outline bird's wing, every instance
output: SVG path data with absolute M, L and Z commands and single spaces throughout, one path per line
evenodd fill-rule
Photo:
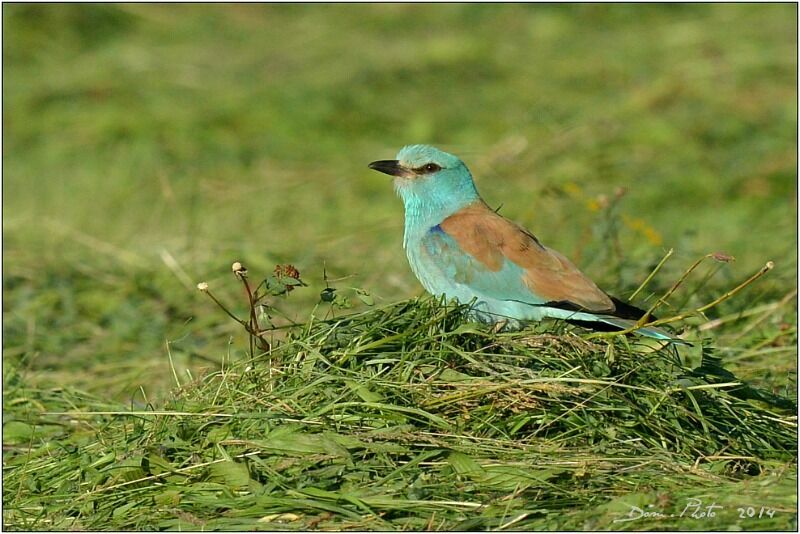
M 466 207 L 443 221 L 423 238 L 422 246 L 445 271 L 445 275 L 456 282 L 464 284 L 486 296 L 502 300 L 515 300 L 536 305 L 553 302 L 596 313 L 612 313 L 616 307 L 610 298 L 561 254 L 545 247 L 529 232 L 494 212 L 483 203 L 479 202 Z
M 546 303 L 532 294 L 523 281 L 523 270 L 518 266 L 510 262 L 492 263 L 491 269 L 484 262 L 482 257 L 466 252 L 458 242 L 439 226 L 435 226 L 423 238 L 421 244 L 421 252 L 428 256 L 427 264 L 436 267 L 432 270 L 428 269 L 426 276 L 438 276 L 440 281 L 431 281 L 433 287 L 445 287 L 451 285 L 462 286 L 479 298 L 488 298 L 500 300 L 518 300 L 537 305 Z

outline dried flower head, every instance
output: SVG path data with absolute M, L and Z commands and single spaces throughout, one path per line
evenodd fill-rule
M 735 261 L 735 257 L 725 253 L 721 252 L 715 252 L 711 254 L 712 258 L 717 261 L 727 263 Z
M 284 277 L 292 278 L 299 280 L 300 276 L 299 270 L 291 264 L 279 264 L 275 266 L 274 275 L 279 278 Z
M 207 292 L 209 288 L 209 287 L 208 283 L 204 282 L 201 282 L 197 284 L 196 288 L 202 292 Z
M 245 266 L 241 263 L 237 261 L 232 264 L 231 269 L 237 278 L 243 278 L 247 276 L 247 270 Z

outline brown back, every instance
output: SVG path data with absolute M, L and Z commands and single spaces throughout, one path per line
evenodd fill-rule
M 461 248 L 493 272 L 499 271 L 506 259 L 521 267 L 525 272 L 523 280 L 526 286 L 539 297 L 552 302 L 566 301 L 588 311 L 609 313 L 614 311 L 615 307 L 611 299 L 559 252 L 546 248 L 528 231 L 491 210 L 484 202 L 479 201 L 463 209 L 444 220 L 439 226 L 458 243 Z

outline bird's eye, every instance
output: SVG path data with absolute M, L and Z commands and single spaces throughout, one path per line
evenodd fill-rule
M 434 163 L 429 163 L 423 166 L 423 172 L 430 173 L 436 172 L 442 169 L 440 166 Z

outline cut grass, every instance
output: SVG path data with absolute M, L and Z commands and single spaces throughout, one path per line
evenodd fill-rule
M 678 273 L 697 256 L 722 249 L 738 260 L 718 275 L 724 288 L 773 259 L 776 267 L 758 289 L 719 313 L 731 315 L 777 301 L 796 287 L 796 6 L 789 4 L 627 5 L 332 5 L 328 6 L 76 4 L 4 5 L 4 83 L 3 234 L 4 357 L 30 370 L 29 380 L 73 384 L 106 397 L 126 400 L 143 385 L 151 397 L 170 384 L 163 365 L 167 339 L 177 366 L 192 368 L 221 358 L 220 344 L 233 330 L 208 321 L 203 301 L 186 290 L 235 257 L 257 270 L 290 260 L 308 275 L 311 299 L 295 298 L 289 311 L 302 321 L 318 294 L 323 263 L 334 278 L 354 274 L 351 284 L 371 289 L 379 302 L 394 302 L 420 291 L 401 250 L 402 208 L 388 184 L 365 167 L 369 161 L 392 156 L 403 143 L 428 142 L 459 154 L 470 167 L 488 202 L 566 255 L 602 287 L 626 298 L 669 247 Z M 780 374 L 792 371 L 792 354 L 779 358 L 750 349 L 762 341 L 790 347 L 793 337 L 779 331 L 781 323 L 796 323 L 791 304 L 750 332 L 733 350 L 748 347 L 750 372 L 784 386 Z M 628 190 L 612 216 L 602 208 L 620 187 Z M 677 301 L 678 310 L 696 304 Z
M 446 307 L 427 297 L 333 319 L 314 319 L 292 330 L 270 352 L 224 365 L 220 370 L 181 385 L 158 409 L 150 404 L 125 408 L 70 389 L 44 390 L 26 387 L 19 374 L 5 374 L 6 411 L 15 415 L 5 428 L 4 524 L 9 527 L 31 529 L 412 529 L 545 529 L 694 528 L 791 529 L 796 523 L 796 499 L 790 491 L 795 478 L 796 418 L 761 404 L 744 401 L 731 394 L 737 383 L 711 383 L 682 363 L 673 346 L 657 350 L 635 338 L 589 341 L 570 331 L 543 333 L 538 330 L 498 334 L 465 320 L 463 307 Z M 667 517 L 621 522 L 635 506 L 646 510 L 652 504 Z M 699 520 L 689 498 L 720 506 L 713 517 Z M 740 518 L 737 507 L 766 506 L 770 516 Z
M 675 510 L 689 497 L 725 500 L 726 510 L 712 518 L 663 518 L 655 526 L 666 528 L 792 528 L 796 498 L 794 461 L 743 454 L 692 462 L 694 448 L 716 448 L 715 424 L 736 425 L 732 412 L 760 429 L 763 412 L 742 416 L 748 391 L 724 387 L 676 392 L 675 374 L 703 365 L 701 348 L 681 349 L 682 364 L 670 376 L 665 355 L 639 354 L 638 341 L 581 341 L 562 329 L 526 348 L 522 339 L 430 326 L 449 346 L 422 353 L 417 365 L 396 334 L 358 334 L 354 317 L 333 350 L 296 332 L 271 373 L 262 361 L 245 373 L 247 340 L 234 322 L 219 320 L 193 285 L 205 279 L 226 303 L 241 293 L 218 283 L 227 261 L 240 258 L 255 272 L 292 260 L 311 287 L 296 291 L 281 309 L 302 323 L 328 283 L 358 304 L 352 285 L 369 289 L 376 303 L 396 302 L 420 291 L 402 252 L 402 209 L 387 183 L 366 169 L 367 162 L 392 156 L 403 143 L 429 142 L 464 157 L 488 202 L 568 256 L 601 286 L 622 298 L 629 297 L 670 247 L 676 252 L 636 302 L 648 308 L 697 257 L 720 250 L 738 258 L 732 265 L 701 266 L 658 313 L 679 313 L 709 303 L 772 259 L 776 267 L 763 279 L 702 317 L 685 321 L 737 377 L 772 393 L 793 397 L 796 390 L 797 7 L 791 4 L 595 5 L 274 5 L 4 4 L 3 273 L 4 465 L 5 527 L 330 528 L 647 528 L 645 522 L 611 523 L 635 505 Z M 692 430 L 679 441 L 672 420 L 611 428 L 618 434 L 668 441 L 619 443 L 605 434 L 604 421 L 632 421 L 638 412 L 621 402 L 640 398 Z M 279 455 L 263 441 L 288 423 L 274 412 L 295 420 L 297 441 L 336 436 L 333 451 Z M 497 472 L 521 467 L 526 476 L 537 467 L 568 470 L 516 496 Z M 210 471 L 228 449 L 262 488 L 248 493 Z M 769 518 L 739 518 L 737 504 L 780 508 Z M 552 351 L 599 368 L 552 376 L 566 365 Z M 399 431 L 374 439 L 347 416 Z M 284 359 L 293 350 L 312 359 L 335 357 L 330 367 Z M 705 375 L 686 379 L 730 382 L 709 359 Z M 616 381 L 639 358 L 657 368 Z M 184 470 L 177 482 L 158 479 L 158 464 Z M 541 382 L 529 378 L 538 353 L 545 353 Z M 743 451 L 760 443 L 745 432 L 732 441 Z M 203 416 L 212 408 L 226 415 L 257 414 L 260 419 Z M 102 492 L 86 493 L 148 476 L 155 478 Z M 597 449 L 600 438 L 623 451 L 616 455 Z M 633 377 L 663 395 L 631 389 Z M 552 402 L 562 390 L 574 409 Z M 192 416 L 154 415 L 181 408 Z M 780 428 L 758 435 L 771 444 Z M 45 415 L 88 411 L 115 415 Z M 307 495 L 308 486 L 334 493 Z M 503 352 L 522 343 L 518 357 Z M 364 448 L 348 446 L 349 432 Z M 455 430 L 430 430 L 445 421 Z

